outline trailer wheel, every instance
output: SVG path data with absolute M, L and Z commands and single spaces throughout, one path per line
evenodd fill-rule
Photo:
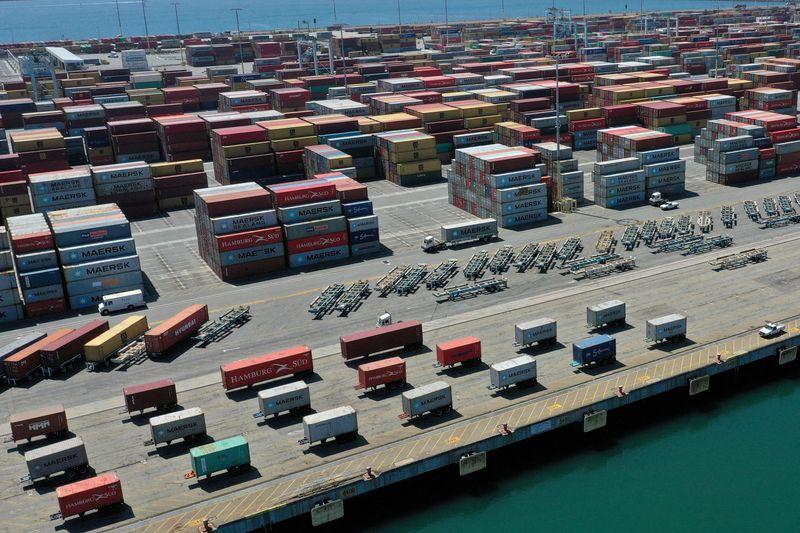
M 84 475 L 87 474 L 88 471 L 87 466 L 81 466 L 80 468 L 79 466 L 78 472 L 80 475 Z
M 435 410 L 435 416 L 442 416 L 443 414 L 443 409 L 440 407 Z
M 449 405 L 444 408 L 444 413 L 448 414 L 451 413 L 452 409 L 452 405 Z
M 66 476 L 71 479 L 75 478 L 76 474 L 75 470 L 74 469 L 70 469 L 66 471 Z
M 404 379 L 397 382 L 397 387 L 400 388 L 404 388 L 406 385 L 407 384 L 405 379 Z
M 102 312 L 101 310 L 101 315 L 103 316 L 107 316 L 109 313 L 109 311 L 105 309 Z

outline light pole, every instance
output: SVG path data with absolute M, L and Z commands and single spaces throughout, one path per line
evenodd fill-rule
M 334 19 L 334 23 L 335 25 L 338 24 L 337 12 L 336 7 L 336 0 L 332 0 L 333 12 Z
M 181 34 L 179 18 L 178 12 L 178 8 L 179 2 L 172 2 L 171 4 L 174 8 L 177 30 L 177 36 L 180 41 L 180 46 L 181 63 L 184 67 L 186 63 L 184 58 L 183 41 Z
M 121 19 L 119 3 L 119 0 L 115 0 L 117 18 L 118 20 L 118 25 L 120 38 L 123 34 Z
M 148 51 L 150 47 L 149 44 L 149 33 L 145 6 L 146 0 L 141 0 L 142 11 L 143 15 L 144 24 L 145 32 L 146 48 Z
M 447 0 L 444 0 L 445 27 L 445 33 L 444 48 L 446 48 L 449 43 L 449 33 L 448 10 L 448 4 Z
M 399 32 L 402 33 L 402 24 L 401 17 L 400 0 L 397 0 L 397 6 L 398 20 Z
M 245 71 L 243 56 L 243 48 L 242 39 L 239 20 L 239 13 L 243 8 L 233 8 L 231 9 L 235 14 L 236 24 L 239 43 L 240 57 L 241 71 L 244 75 Z
M 501 0 L 501 6 L 502 20 L 506 21 L 505 6 L 505 1 L 503 0 Z

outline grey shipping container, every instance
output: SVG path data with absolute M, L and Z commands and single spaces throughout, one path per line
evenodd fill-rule
M 0 272 L 0 290 L 7 290 L 12 288 L 17 287 L 17 281 L 15 273 L 13 270 L 7 270 L 9 271 Z
M 19 292 L 17 288 L 10 289 L 0 290 L 0 307 L 4 307 L 20 303 L 20 296 Z
M 548 343 L 555 343 L 557 339 L 557 322 L 549 318 L 543 318 L 515 325 L 515 344 L 521 346 L 528 346 L 537 343 L 541 344 Z
M 47 478 L 59 472 L 76 473 L 86 473 L 88 466 L 88 458 L 83 441 L 80 437 L 75 437 L 39 448 L 25 453 L 25 460 L 29 474 L 29 479 L 34 481 L 41 478 Z
M 607 325 L 621 325 L 625 323 L 626 311 L 625 301 L 617 300 L 611 300 L 602 303 L 587 307 L 587 326 L 590 328 L 598 328 Z
M 413 418 L 419 416 L 428 412 L 432 412 L 438 416 L 452 411 L 452 390 L 450 385 L 442 381 L 437 381 L 413 389 L 402 394 L 402 404 L 403 414 L 401 417 Z
M 372 241 L 370 242 L 361 243 L 355 244 L 351 244 L 350 249 L 351 256 L 355 257 L 369 255 L 381 252 L 382 246 L 379 241 Z
M 44 210 L 64 209 L 70 207 L 76 207 L 92 205 L 96 202 L 95 190 L 91 189 L 85 189 L 83 190 L 75 190 L 67 192 L 62 192 L 34 195 L 32 197 L 34 205 L 37 209 Z
M 496 388 L 504 389 L 514 384 L 532 384 L 536 382 L 537 374 L 537 368 L 536 361 L 532 356 L 524 355 L 512 359 L 493 364 L 490 368 L 490 381 L 492 386 Z
M 534 184 L 525 186 L 515 187 L 496 189 L 495 197 L 497 201 L 504 203 L 534 198 L 547 197 L 547 188 L 545 184 L 541 183 Z
M 139 180 L 96 184 L 95 189 L 97 195 L 102 197 L 146 191 L 150 190 L 154 188 L 154 183 L 152 179 L 143 179 Z
M 340 215 L 341 213 L 341 204 L 339 200 L 328 201 L 287 207 L 280 207 L 277 209 L 278 213 L 278 219 L 284 223 L 294 223 L 323 218 L 327 218 Z
M 142 284 L 143 279 L 141 270 L 129 272 L 120 274 L 70 282 L 66 283 L 66 291 L 72 296 L 105 291 L 107 293 L 112 288 L 111 292 L 119 292 L 118 287 L 133 285 Z
M 495 237 L 499 231 L 496 219 L 480 219 L 478 220 L 456 224 L 444 225 L 441 226 L 441 240 L 445 242 L 455 242 L 463 240 L 488 239 Z
M 133 255 L 129 256 L 114 258 L 76 265 L 66 266 L 63 269 L 64 279 L 68 282 L 75 281 L 125 273 L 126 272 L 136 271 L 141 269 L 140 261 L 138 255 Z
M 501 223 L 502 227 L 510 227 L 526 225 L 546 220 L 549 216 L 546 208 L 536 210 L 504 215 L 501 219 Z
M 379 228 L 379 221 L 377 215 L 369 215 L 367 216 L 352 218 L 347 220 L 349 232 L 356 232 Z
M 685 338 L 687 330 L 687 318 L 679 314 L 672 314 L 653 319 L 646 321 L 646 341 L 655 343 L 664 340 L 676 340 Z
M 4 306 L 0 307 L 0 323 L 10 322 L 20 320 L 24 317 L 24 312 L 23 308 L 21 304 L 14 304 L 16 305 Z M 0 367 L 0 375 L 3 375 L 4 370 Z
M 134 239 L 130 238 L 72 247 L 59 248 L 58 252 L 62 265 L 69 265 L 108 259 L 135 254 L 136 250 Z
M 343 437 L 341 438 L 355 437 L 358 432 L 357 414 L 354 408 L 350 406 L 343 406 L 303 417 L 304 442 L 311 444 L 318 442 L 324 442 L 330 438 Z
M 13 258 L 12 253 L 9 249 L 4 251 L 0 251 L 0 271 L 4 271 L 13 268 Z
M 51 250 L 47 250 L 48 251 L 34 252 L 25 254 L 15 255 L 15 261 L 17 266 L 18 272 L 28 272 L 32 271 L 58 267 L 58 260 L 55 251 Z
M 149 419 L 151 435 L 151 442 L 145 444 L 150 444 L 157 445 L 163 443 L 170 444 L 173 440 L 182 439 L 187 440 L 206 436 L 206 425 L 203 411 L 198 407 L 193 407 L 175 412 L 153 417 Z
M 34 174 L 29 177 L 31 193 L 37 195 L 88 189 L 92 189 L 93 184 L 91 174 L 88 170 L 83 171 L 80 169 L 72 169 L 63 172 L 58 175 L 48 173 L 43 176 L 40 174 Z
M 126 221 L 117 221 L 106 223 L 87 223 L 64 226 L 54 229 L 54 235 L 57 247 L 66 247 L 75 246 L 105 241 L 123 239 L 131 237 L 130 224 Z
M 488 184 L 493 188 L 517 187 L 529 185 L 540 182 L 541 178 L 541 171 L 536 168 L 499 174 L 491 174 L 488 178 Z
M 233 233 L 276 226 L 277 222 L 276 212 L 272 209 L 264 210 L 221 217 L 211 218 L 212 229 L 215 235 L 221 235 Z
M 294 224 L 288 224 L 284 225 L 284 232 L 287 240 L 292 240 L 332 233 L 347 231 L 348 227 L 346 218 L 342 216 L 340 217 L 333 217 Z
M 310 408 L 310 394 L 308 385 L 302 382 L 296 382 L 260 391 L 259 390 L 258 397 L 259 412 L 255 416 L 261 416 L 266 417 L 270 415 L 277 415 L 282 412 L 287 411 L 295 412 Z
M 63 298 L 64 296 L 64 287 L 59 283 L 46 286 L 23 290 L 22 296 L 25 303 L 30 304 L 47 300 Z

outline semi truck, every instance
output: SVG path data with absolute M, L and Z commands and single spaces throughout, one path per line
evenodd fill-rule
M 490 368 L 490 388 L 495 389 L 505 389 L 513 385 L 522 386 L 527 386 L 534 385 L 537 380 L 537 368 L 536 361 L 531 355 L 524 355 L 512 359 L 493 364 Z
M 587 307 L 587 329 L 592 330 L 599 329 L 604 327 L 621 326 L 625 324 L 626 318 L 626 309 L 625 302 L 620 300 L 611 300 Z
M 597 365 L 609 364 L 616 360 L 616 341 L 615 337 L 607 335 L 598 335 L 573 344 L 573 359 L 572 366 L 577 367 L 586 366 L 592 364 L 599 364 Z
M 416 388 L 402 394 L 402 407 L 403 411 L 399 416 L 400 419 L 412 419 L 430 412 L 437 416 L 441 416 L 452 411 L 452 390 L 450 385 L 442 381 L 437 381 Z
M 649 344 L 656 344 L 664 342 L 672 342 L 682 340 L 686 338 L 687 328 L 687 317 L 679 314 L 672 314 L 664 316 L 646 321 L 646 333 L 645 342 Z
M 421 249 L 426 252 L 431 253 L 446 249 L 451 246 L 473 241 L 479 241 L 488 242 L 498 237 L 498 225 L 496 219 L 480 219 L 472 221 L 455 224 L 442 225 L 440 229 L 440 237 L 438 239 L 431 235 L 425 236 L 421 245 Z
M 347 335 L 340 336 L 340 347 L 343 358 L 348 359 L 365 356 L 397 348 L 412 349 L 422 346 L 423 339 L 422 324 L 417 320 L 398 322 L 393 324 Z
M 329 439 L 334 438 L 338 440 L 350 440 L 356 438 L 358 434 L 357 414 L 355 409 L 350 406 L 343 406 L 336 408 L 305 416 L 303 422 L 304 439 L 297 441 L 301 444 L 312 444 L 319 442 L 323 444 Z
M 515 325 L 515 346 L 528 347 L 537 344 L 541 346 L 551 345 L 557 343 L 557 321 L 548 318 L 539 319 Z

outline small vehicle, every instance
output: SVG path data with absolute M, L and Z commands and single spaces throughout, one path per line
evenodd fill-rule
M 787 330 L 785 324 L 767 322 L 759 331 L 759 335 L 763 338 L 769 338 L 783 333 Z
M 659 192 L 655 192 L 650 196 L 648 201 L 650 205 L 658 207 L 667 202 L 666 197 Z
M 384 313 L 378 317 L 376 324 L 376 327 L 381 327 L 393 324 L 392 319 L 392 315 L 389 313 Z
M 115 58 L 119 57 L 119 54 L 116 52 L 114 51 L 108 54 L 108 58 Z
M 661 203 L 660 209 L 665 211 L 679 208 L 679 203 L 674 201 L 668 201 L 662 204 Z
M 142 307 L 146 305 L 144 299 L 142 291 L 139 289 L 106 295 L 102 296 L 102 301 L 98 306 L 98 311 L 102 315 L 107 315 L 112 312 L 124 310 L 130 310 L 138 307 Z

